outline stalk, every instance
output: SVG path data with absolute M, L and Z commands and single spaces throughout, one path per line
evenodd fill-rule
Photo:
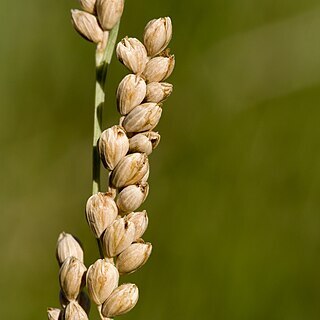
M 93 137 L 93 145 L 92 180 L 92 194 L 96 194 L 101 190 L 100 171 L 100 159 L 98 149 L 98 141 L 100 136 L 102 132 L 102 124 L 103 110 L 105 106 L 106 100 L 106 84 L 108 69 L 109 65 L 110 65 L 115 46 L 119 28 L 119 21 L 114 28 L 110 32 L 107 43 L 104 49 L 98 47 L 96 51 L 96 82 L 95 97 L 94 114 Z

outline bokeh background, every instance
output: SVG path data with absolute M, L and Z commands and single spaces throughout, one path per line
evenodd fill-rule
M 193 319 L 246 320 L 267 319 L 314 320 L 320 318 L 320 214 L 320 36 L 320 6 L 318 0 L 204 0 L 200 1 L 182 0 L 127 1 L 119 36 L 131 35 L 141 38 L 144 26 L 151 18 L 170 15 L 174 23 L 174 37 L 171 47 L 177 58 L 176 70 L 170 80 L 175 86 L 175 92 L 165 104 L 163 117 L 158 129 L 162 135 L 161 145 L 152 156 L 151 193 L 144 207 L 149 212 L 150 226 L 145 238 L 155 246 L 152 258 L 142 270 L 123 280 L 139 284 L 141 295 L 138 306 L 122 319 Z M 1 176 L 0 193 L 1 212 L 0 235 L 0 306 L 2 319 L 46 319 L 46 306 L 58 306 L 58 267 L 54 257 L 57 235 L 63 230 L 74 234 L 83 240 L 87 266 L 98 257 L 95 241 L 87 228 L 84 216 L 84 206 L 91 189 L 91 156 L 92 114 L 94 87 L 94 47 L 80 38 L 71 27 L 69 10 L 77 5 L 75 1 L 21 1 L 1 0 L 0 21 L 1 38 L 0 107 Z M 127 72 L 114 58 L 111 68 L 108 89 L 109 101 L 105 116 L 105 126 L 117 122 L 114 96 L 117 85 Z M 98 319 L 93 311 L 91 319 Z

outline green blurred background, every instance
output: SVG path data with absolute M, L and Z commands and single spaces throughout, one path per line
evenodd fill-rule
M 267 319 L 314 320 L 320 318 L 320 214 L 320 36 L 320 8 L 318 0 L 213 0 L 192 1 L 188 0 L 128 0 L 122 22 L 120 36 L 130 35 L 141 38 L 144 26 L 151 18 L 170 15 L 174 23 L 174 38 L 171 45 L 177 61 L 176 69 L 170 80 L 175 86 L 175 92 L 165 104 L 163 117 L 158 129 L 162 135 L 162 143 L 152 157 L 151 193 L 144 207 L 149 211 L 150 225 L 145 238 L 155 246 L 152 258 L 142 270 L 123 280 L 138 283 L 141 295 L 138 306 L 122 319 L 193 319 L 246 320 Z M 87 266 L 97 258 L 96 246 L 84 219 L 84 206 L 91 189 L 91 157 L 92 113 L 94 93 L 94 47 L 80 38 L 71 27 L 69 10 L 78 5 L 72 1 L 19 1 L 3 0 L 0 15 L 1 38 L 0 107 L 1 170 L 0 295 L 1 319 L 46 319 L 46 306 L 58 306 L 58 267 L 55 260 L 55 246 L 58 233 L 64 230 L 77 235 L 84 243 Z M 117 85 L 127 72 L 114 58 L 111 68 L 108 88 L 109 102 L 105 115 L 108 126 L 117 122 L 114 95 Z

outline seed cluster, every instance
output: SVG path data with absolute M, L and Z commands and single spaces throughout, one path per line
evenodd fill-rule
M 148 178 L 150 170 L 148 157 L 159 144 L 160 136 L 158 132 L 153 131 L 159 122 L 162 114 L 162 102 L 168 98 L 173 90 L 173 86 L 165 81 L 171 74 L 174 68 L 175 60 L 167 48 L 172 36 L 172 28 L 171 19 L 167 17 L 153 20 L 146 25 L 143 37 L 143 43 L 137 39 L 127 37 L 121 40 L 116 49 L 117 57 L 131 72 L 120 83 L 117 90 L 117 108 L 121 116 L 119 123 L 103 131 L 98 142 L 99 155 L 104 166 L 109 172 L 109 187 L 106 193 L 100 192 L 91 196 L 87 201 L 85 213 L 88 224 L 100 247 L 102 258 L 97 260 L 87 269 L 83 262 L 83 251 L 79 241 L 69 234 L 61 233 L 58 239 L 56 253 L 60 269 L 59 276 L 60 288 L 60 302 L 62 309 L 48 308 L 48 320 L 88 320 L 91 300 L 97 305 L 101 318 L 106 320 L 127 313 L 136 305 L 139 295 L 138 287 L 134 284 L 126 283 L 119 285 L 119 276 L 133 273 L 143 266 L 151 255 L 152 245 L 141 239 L 148 226 L 148 216 L 146 211 L 137 211 L 147 198 L 149 190 Z M 123 12 L 124 0 L 79 0 L 83 10 L 72 10 L 72 19 L 75 29 L 86 39 L 97 44 L 97 48 L 105 48 L 109 33 L 119 20 Z M 82 291 L 86 284 L 88 295 Z
M 82 290 L 85 285 L 85 277 L 87 269 L 83 262 L 84 256 L 82 247 L 78 240 L 71 235 L 63 232 L 59 236 L 57 243 L 56 253 L 56 257 L 60 267 L 59 275 L 60 291 L 60 303 L 63 309 L 51 308 L 48 309 L 48 320 L 87 320 L 91 304 L 90 299 L 86 293 Z
M 83 10 L 79 10 L 75 9 L 71 10 L 72 22 L 76 31 L 83 37 L 88 41 L 96 43 L 98 47 L 104 48 L 106 45 L 108 39 L 109 33 L 119 21 L 122 15 L 124 8 L 124 0 L 78 0 Z
M 152 245 L 141 238 L 148 227 L 148 217 L 146 211 L 136 211 L 141 206 L 148 196 L 149 188 L 148 180 L 149 174 L 149 161 L 148 157 L 160 142 L 160 135 L 152 130 L 158 125 L 162 111 L 161 103 L 171 94 L 173 88 L 171 84 L 162 82 L 172 73 L 174 66 L 174 56 L 170 56 L 166 49 L 172 35 L 172 27 L 170 18 L 159 18 L 148 23 L 144 32 L 144 44 L 137 39 L 127 37 L 120 41 L 116 50 L 118 58 L 132 73 L 124 77 L 117 88 L 117 108 L 121 115 L 120 124 L 111 127 L 102 132 L 98 145 L 101 161 L 109 172 L 109 189 L 107 193 L 99 193 L 90 197 L 86 206 L 86 215 L 88 223 L 94 235 L 101 242 L 104 259 L 99 260 L 88 269 L 87 276 L 87 286 L 90 297 L 98 305 L 102 305 L 101 312 L 104 317 L 111 318 L 128 312 L 134 307 L 138 300 L 138 287 L 133 284 L 124 284 L 118 287 L 119 275 L 130 274 L 142 267 L 147 262 L 152 250 Z

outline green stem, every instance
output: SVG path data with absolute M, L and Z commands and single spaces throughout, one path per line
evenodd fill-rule
M 99 139 L 102 132 L 102 118 L 103 110 L 105 103 L 105 91 L 106 79 L 108 70 L 112 57 L 115 46 L 119 28 L 119 23 L 110 31 L 108 40 L 106 45 L 104 49 L 98 46 L 96 53 L 96 86 L 95 97 L 94 118 L 93 141 L 93 175 L 92 194 L 96 194 L 101 190 L 100 175 L 100 159 L 97 145 Z

